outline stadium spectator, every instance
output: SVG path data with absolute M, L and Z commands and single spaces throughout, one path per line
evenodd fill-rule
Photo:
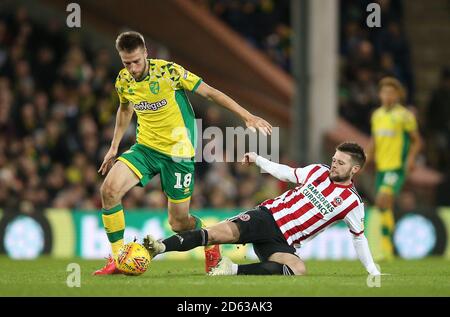
M 428 160 L 431 166 L 443 172 L 448 172 L 450 169 L 450 91 L 450 68 L 447 67 L 443 69 L 438 87 L 433 92 L 425 114 L 428 144 Z
M 285 71 L 290 72 L 290 61 L 291 51 L 290 34 L 291 36 L 289 1 L 285 0 L 218 0 L 208 1 L 195 1 L 204 7 L 209 7 L 212 13 L 225 22 L 232 28 L 243 36 L 248 42 L 252 46 L 265 52 L 270 59 L 284 69 Z

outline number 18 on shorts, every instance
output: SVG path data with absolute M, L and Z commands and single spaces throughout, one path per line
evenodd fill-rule
M 134 144 L 130 149 L 122 154 L 118 159 L 127 165 L 140 179 L 138 186 L 145 187 L 148 183 L 155 175 L 160 174 L 161 183 L 162 189 L 170 201 L 175 202 L 182 202 L 188 200 L 192 195 L 194 188 L 194 173 L 195 165 L 194 158 L 173 159 L 172 157 L 156 151 L 146 146 L 139 144 Z

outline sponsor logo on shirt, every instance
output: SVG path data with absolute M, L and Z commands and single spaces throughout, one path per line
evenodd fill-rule
M 376 131 L 375 130 L 375 134 L 378 136 L 383 137 L 395 137 L 396 134 L 394 130 L 385 129 L 381 129 Z
M 326 215 L 333 212 L 334 211 L 334 207 L 331 203 L 327 201 L 325 197 L 314 185 L 310 184 L 308 184 L 302 191 L 303 195 L 307 198 L 309 199 L 309 200 L 320 213 L 325 216 Z
M 146 102 L 148 101 L 143 101 L 139 103 L 134 105 L 134 109 L 139 111 L 150 110 L 155 111 L 167 105 L 167 103 L 166 99 L 163 99 L 163 100 L 152 103 Z

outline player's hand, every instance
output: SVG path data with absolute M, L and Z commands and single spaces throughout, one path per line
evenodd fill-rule
M 388 273 L 382 273 L 377 270 L 368 274 L 371 276 L 389 276 L 392 274 Z
M 407 173 L 409 173 L 413 172 L 416 167 L 416 165 L 415 161 L 412 157 L 408 157 L 407 162 Z
M 382 274 L 376 269 L 371 272 L 369 272 L 368 271 L 369 275 L 374 276 L 379 276 Z
M 250 115 L 250 117 L 244 120 L 246 125 L 252 132 L 256 132 L 257 128 L 263 135 L 268 136 L 266 135 L 271 135 L 272 131 L 272 126 L 265 120 L 259 117 L 254 115 Z
M 258 156 L 255 152 L 251 152 L 244 154 L 244 156 L 241 162 L 241 163 L 245 165 L 246 164 L 252 163 L 256 162 L 256 160 Z
M 111 148 L 110 148 L 108 152 L 106 154 L 104 158 L 103 162 L 100 167 L 98 171 L 102 175 L 104 175 L 112 166 L 114 164 L 115 158 L 117 154 L 117 149 Z

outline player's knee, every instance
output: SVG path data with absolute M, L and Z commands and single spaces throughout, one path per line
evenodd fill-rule
M 222 243 L 224 239 L 223 238 L 219 232 L 213 228 L 208 228 L 208 244 L 212 245 L 213 244 Z
M 108 182 L 104 182 L 101 186 L 100 191 L 102 198 L 105 201 L 116 200 L 121 198 L 120 195 L 120 191 L 112 184 Z
M 304 263 L 290 263 L 288 265 L 292 271 L 293 271 L 294 275 L 306 275 L 307 271 L 306 272 L 306 267 Z
M 190 228 L 189 219 L 190 218 L 187 218 L 184 220 L 173 218 L 169 218 L 169 224 L 172 230 L 173 231 L 179 233 L 177 232 L 181 232 L 193 229 L 194 228 Z
M 389 208 L 389 200 L 387 196 L 383 195 L 379 196 L 378 196 L 375 202 L 377 207 L 377 208 L 381 209 L 385 209 Z

